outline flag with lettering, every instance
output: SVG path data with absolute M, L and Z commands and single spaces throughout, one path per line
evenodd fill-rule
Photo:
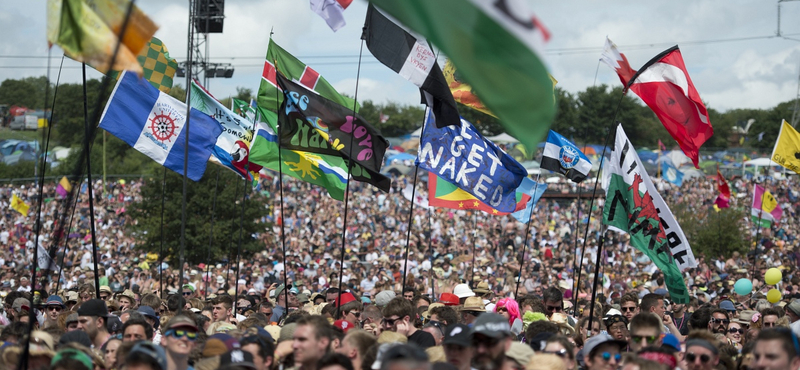
M 785 168 L 800 174 L 800 133 L 791 126 L 787 121 L 783 120 L 781 126 L 781 128 L 772 153 L 771 159 Z

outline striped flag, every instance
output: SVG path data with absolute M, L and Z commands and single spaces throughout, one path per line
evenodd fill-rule
M 778 202 L 770 192 L 763 187 L 756 184 L 754 187 L 754 194 L 751 209 L 751 218 L 756 224 L 762 227 L 770 227 L 772 224 L 780 221 L 783 212 L 781 207 Z
M 579 183 L 586 179 L 592 167 L 592 164 L 586 155 L 578 149 L 576 145 L 569 140 L 554 131 L 550 130 L 548 135 L 541 162 L 541 168 L 560 173 L 576 183 Z

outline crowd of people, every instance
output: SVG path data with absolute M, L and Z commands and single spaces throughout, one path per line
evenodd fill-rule
M 81 188 L 65 251 L 59 249 L 54 262 L 61 269 L 44 282 L 30 274 L 34 247 L 36 208 L 24 216 L 10 207 L 12 193 L 33 206 L 40 197 L 35 183 L 11 184 L 0 187 L 0 295 L 4 303 L 0 321 L 0 368 L 67 369 L 184 370 L 188 369 L 415 370 L 628 369 L 798 369 L 800 365 L 800 284 L 795 247 L 800 230 L 793 216 L 800 196 L 796 180 L 768 180 L 763 183 L 785 209 L 782 221 L 759 231 L 748 218 L 752 181 L 732 178 L 733 206 L 748 209 L 742 222 L 754 244 L 750 253 L 696 254 L 698 267 L 683 271 L 691 298 L 688 303 L 672 302 L 660 270 L 622 234 L 606 231 L 602 223 L 603 197 L 596 199 L 590 209 L 588 199 L 542 198 L 528 226 L 509 216 L 498 217 L 478 211 L 415 207 L 409 224 L 410 202 L 401 194 L 412 178 L 394 178 L 392 193 L 382 193 L 357 182 L 351 186 L 345 245 L 342 249 L 343 205 L 310 184 L 284 179 L 283 216 L 277 195 L 271 198 L 273 211 L 259 219 L 265 228 L 255 236 L 265 245 L 262 252 L 239 261 L 239 265 L 209 261 L 177 268 L 142 250 L 125 226 L 135 222 L 124 209 L 140 199 L 143 180 L 97 183 Z M 683 204 L 690 212 L 710 212 L 717 194 L 714 180 L 693 178 L 677 188 L 654 178 L 668 205 Z M 60 208 L 55 182 L 43 186 L 41 246 L 47 251 L 52 245 Z M 98 259 L 94 268 L 88 205 L 89 187 L 93 191 Z M 765 284 L 762 277 L 768 267 L 781 268 L 783 279 L 776 287 Z M 751 294 L 737 295 L 732 284 L 742 277 L 754 282 Z M 279 194 L 277 177 L 260 181 L 267 194 Z M 766 290 L 775 287 L 783 293 L 780 303 L 767 302 Z M 416 191 L 424 195 L 427 186 L 421 180 Z M 285 230 L 286 257 L 279 236 Z M 599 252 L 600 272 L 593 268 Z

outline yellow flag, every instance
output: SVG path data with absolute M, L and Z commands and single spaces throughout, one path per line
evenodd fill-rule
M 12 195 L 11 204 L 11 208 L 22 214 L 23 216 L 28 217 L 29 205 L 27 204 L 20 198 L 15 194 Z
M 800 174 L 800 135 L 787 121 L 783 120 L 781 129 L 776 142 L 771 158 L 775 162 L 790 170 Z

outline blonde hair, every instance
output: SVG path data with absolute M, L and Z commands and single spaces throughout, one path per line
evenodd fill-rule
M 566 370 L 566 366 L 561 358 L 555 355 L 551 354 L 534 354 L 528 363 L 525 367 L 526 370 Z

